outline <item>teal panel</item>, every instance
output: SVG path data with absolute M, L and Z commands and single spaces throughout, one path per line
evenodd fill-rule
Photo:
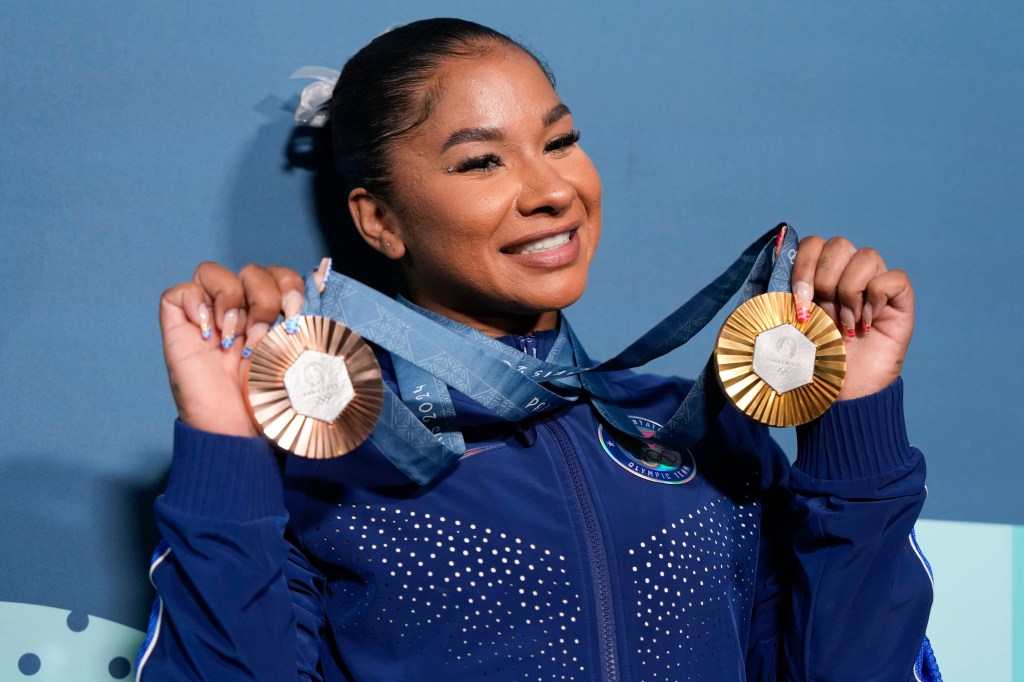
M 35 682 L 105 682 L 134 679 L 135 657 L 144 638 L 144 633 L 129 627 L 80 612 L 22 603 L 0 602 L 0 680 Z
M 928 630 L 944 680 L 984 680 L 988 682 L 1007 682 L 1024 679 L 1013 675 L 1013 643 L 1011 633 L 1017 612 L 1010 597 L 1013 583 L 1012 569 L 1015 535 L 1024 532 L 1019 526 L 924 520 L 917 525 L 918 541 L 935 571 L 935 598 Z
M 1012 632 L 1012 649 L 1013 655 L 1012 666 L 1014 682 L 1024 682 L 1024 526 L 1014 526 L 1012 533 L 1013 552 L 1012 557 L 1012 599 L 1013 609 Z

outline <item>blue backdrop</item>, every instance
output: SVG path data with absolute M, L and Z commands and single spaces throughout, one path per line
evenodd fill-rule
M 1024 524 L 1024 458 L 1019 444 L 1022 316 L 1017 290 L 1024 242 L 1018 223 L 1024 212 L 1023 6 L 1016 2 L 686 3 L 435 2 L 428 8 L 398 3 L 228 1 L 145 4 L 116 0 L 6 2 L 0 27 L 0 222 L 6 322 L 0 329 L 0 528 L 0 601 L 64 609 L 68 631 L 83 618 L 144 630 L 151 596 L 145 567 L 156 540 L 149 509 L 167 471 L 174 413 L 162 364 L 156 313 L 159 294 L 209 258 L 237 267 L 253 260 L 309 269 L 324 253 L 308 171 L 290 166 L 285 156 L 300 82 L 287 80 L 293 69 L 309 64 L 339 67 L 352 52 L 390 25 L 428 16 L 453 15 L 485 22 L 525 42 L 549 61 L 605 184 L 605 229 L 588 292 L 570 313 L 593 356 L 613 354 L 718 273 L 754 236 L 783 219 L 806 233 L 841 234 L 882 251 L 890 266 L 909 270 L 918 292 L 918 325 L 905 373 L 911 438 L 929 458 L 930 497 L 924 515 L 932 519 Z M 708 331 L 687 348 L 654 364 L 657 371 L 692 375 L 700 369 L 714 343 Z M 23 676 L 36 664 L 14 651 Z M 0 679 L 11 669 L 0 648 Z

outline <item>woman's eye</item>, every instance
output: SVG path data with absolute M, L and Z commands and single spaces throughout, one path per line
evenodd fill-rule
M 570 133 L 557 137 L 549 142 L 545 148 L 545 152 L 554 152 L 563 151 L 577 144 L 581 136 L 580 131 L 573 129 Z
M 462 161 L 456 166 L 456 170 L 461 173 L 476 170 L 491 170 L 502 165 L 501 160 L 495 155 L 489 153 L 484 155 L 470 158 Z

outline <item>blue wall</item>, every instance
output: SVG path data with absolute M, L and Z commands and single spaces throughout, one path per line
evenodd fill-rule
M 144 572 L 155 539 L 149 509 L 167 470 L 173 412 L 161 360 L 156 314 L 158 295 L 204 260 L 275 262 L 306 270 L 323 255 L 307 171 L 288 167 L 285 155 L 299 83 L 287 80 L 294 68 L 311 63 L 339 67 L 353 51 L 392 24 L 435 15 L 456 15 L 488 23 L 535 47 L 551 64 L 605 183 L 605 229 L 589 292 L 570 314 L 594 356 L 612 354 L 718 273 L 754 236 L 783 219 L 805 233 L 841 234 L 879 249 L 892 267 L 908 269 L 918 290 L 919 323 L 905 372 L 911 437 L 929 457 L 930 492 L 924 515 L 932 519 L 1024 525 L 1024 454 L 1013 429 L 1021 421 L 1019 350 L 1024 324 L 1018 293 L 1024 207 L 1024 92 L 1021 88 L 1024 12 L 1016 2 L 688 3 L 436 2 L 427 10 L 396 2 L 192 2 L 147 4 L 113 0 L 6 2 L 0 27 L 0 244 L 7 323 L 0 328 L 0 520 L 0 602 L 52 607 L 136 630 L 144 629 L 151 594 Z M 694 374 L 711 351 L 713 332 L 654 366 L 657 371 Z M 23 620 L 0 608 L 0 638 L 23 627 Z M 8 679 L 13 654 L 1 649 L 0 678 Z

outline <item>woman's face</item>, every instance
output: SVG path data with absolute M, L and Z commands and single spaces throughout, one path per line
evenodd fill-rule
M 596 169 L 578 144 L 571 116 L 537 63 L 521 51 L 500 46 L 474 58 L 451 58 L 443 63 L 431 85 L 438 93 L 428 119 L 390 149 L 394 203 L 391 224 L 409 298 L 419 305 L 494 335 L 555 327 L 558 310 L 577 300 L 584 290 L 589 265 L 597 246 L 601 227 L 601 183 Z

